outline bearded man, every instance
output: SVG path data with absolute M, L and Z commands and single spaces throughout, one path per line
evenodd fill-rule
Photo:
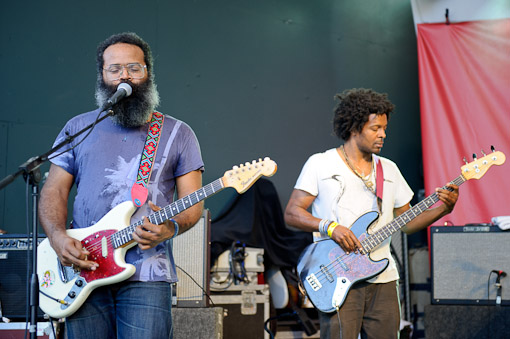
M 73 141 L 69 151 L 52 158 L 49 174 L 41 193 L 39 218 L 51 245 L 63 266 L 72 266 L 76 270 L 99 270 L 99 263 L 91 259 L 91 253 L 78 241 L 66 233 L 67 207 L 72 185 L 76 184 L 72 228 L 85 228 L 94 225 L 113 208 L 122 202 L 131 201 L 139 207 L 131 217 L 132 223 L 143 220 L 131 237 L 139 245 L 128 250 L 125 260 L 136 267 L 136 272 L 126 281 L 96 288 L 77 311 L 66 319 L 66 333 L 68 338 L 169 338 L 172 334 L 171 308 L 172 284 L 178 280 L 169 240 L 191 228 L 201 216 L 204 204 L 198 203 L 169 220 L 156 225 L 144 217 L 173 201 L 175 191 L 179 199 L 201 188 L 203 167 L 199 144 L 192 129 L 185 123 L 155 110 L 160 101 L 154 80 L 152 54 L 149 45 L 135 33 L 122 33 L 111 36 L 97 47 L 97 77 L 96 102 L 102 108 L 121 82 L 132 86 L 132 94 L 113 106 L 114 115 L 94 126 L 89 135 Z M 141 198 L 134 192 L 143 171 L 142 154 L 146 147 L 154 122 L 159 126 L 157 150 L 151 165 L 150 179 L 146 183 L 147 192 Z M 73 135 L 94 122 L 101 113 L 101 108 L 77 116 L 68 121 L 56 139 L 55 144 L 62 142 L 68 135 Z

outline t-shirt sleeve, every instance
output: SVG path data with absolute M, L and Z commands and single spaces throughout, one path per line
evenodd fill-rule
M 405 205 L 410 202 L 414 194 L 412 190 L 403 176 L 398 168 L 395 165 L 395 168 L 397 180 L 396 179 L 397 184 L 397 188 L 395 196 L 395 202 L 394 204 L 395 208 L 399 208 Z
M 318 155 L 312 155 L 306 162 L 301 171 L 294 188 L 297 189 L 302 190 L 314 196 L 318 196 L 318 192 L 317 167 Z
M 74 141 L 70 144 L 64 145 L 63 147 L 57 150 L 52 154 L 49 157 L 50 162 L 62 168 L 70 174 L 76 177 L 75 159 L 74 152 L 72 148 L 75 143 Z M 74 135 L 73 120 L 69 120 L 63 128 L 58 135 L 52 147 L 54 147 L 61 143 L 70 135 Z
M 193 171 L 198 170 L 204 171 L 204 164 L 201 155 L 201 151 L 199 143 L 197 138 L 194 132 L 187 124 L 183 123 L 179 131 L 179 135 L 177 139 L 179 144 L 180 151 L 179 159 L 174 173 L 175 177 L 181 176 L 188 173 Z

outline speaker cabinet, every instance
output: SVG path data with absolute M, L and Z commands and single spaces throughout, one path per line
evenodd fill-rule
M 210 214 L 208 210 L 204 208 L 204 213 L 195 226 L 183 234 L 176 237 L 173 241 L 173 254 L 177 270 L 178 282 L 176 288 L 176 293 L 173 304 L 178 307 L 204 307 L 208 306 L 208 300 L 205 295 L 209 295 L 210 247 Z
M 425 337 L 436 339 L 450 339 L 454 338 L 463 339 L 503 339 L 509 337 L 508 329 L 510 326 L 510 307 L 487 306 L 475 305 L 425 305 Z
M 27 283 L 30 279 L 29 272 L 31 272 L 32 253 L 30 251 L 32 247 L 32 238 L 28 239 L 27 235 L 23 234 L 4 234 L 0 236 L 0 301 L 2 316 L 13 320 L 20 319 L 25 320 L 28 302 L 27 297 Z M 43 313 L 39 308 L 38 313 L 38 318 L 43 319 Z M 39 243 L 45 238 L 39 235 L 38 241 Z
M 502 231 L 495 226 L 474 225 L 476 226 L 445 226 L 431 227 L 431 252 L 432 304 L 496 305 L 496 296 L 501 294 L 501 305 L 510 305 L 510 261 L 508 257 L 510 250 L 510 231 Z M 507 276 L 500 276 L 500 287 L 499 292 L 497 282 L 498 274 L 492 271 L 504 271 Z
M 221 307 L 195 308 L 172 307 L 173 338 L 213 339 L 223 339 L 223 322 L 224 312 Z

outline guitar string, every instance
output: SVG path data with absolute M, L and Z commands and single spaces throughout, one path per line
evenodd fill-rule
M 359 257 L 354 256 L 351 254 L 344 254 L 337 257 L 323 268 L 314 274 L 320 283 L 326 281 L 324 280 L 329 280 L 328 277 L 330 274 L 326 273 L 327 269 L 333 269 L 336 273 L 339 265 L 340 268 L 346 270 L 342 267 L 342 262 L 346 265 L 351 264 L 351 261 Z M 362 247 L 365 252 L 369 253 L 371 249 L 375 248 L 378 244 L 374 246 L 371 242 L 374 238 L 378 238 L 382 232 L 386 233 L 386 228 L 389 228 L 390 225 L 399 222 L 392 222 L 372 235 L 370 235 L 362 241 Z M 433 205 L 434 203 L 438 201 L 436 192 L 430 196 L 415 206 L 415 207 L 429 200 L 434 200 L 429 206 Z M 402 216 L 407 213 L 408 214 L 414 214 L 414 211 L 408 209 Z M 367 252 L 365 245 L 369 245 L 369 249 Z M 415 216 L 409 220 L 411 220 L 422 212 L 422 211 Z M 349 258 L 344 259 L 346 255 Z M 458 183 L 462 185 L 462 182 Z M 400 226 L 397 230 L 401 228 Z M 386 238 L 382 239 L 385 240 Z
M 217 193 L 224 188 L 222 184 L 221 177 L 213 182 L 190 194 L 176 201 L 156 212 L 148 216 L 148 218 L 153 218 L 156 222 L 159 217 L 163 221 L 167 220 L 196 204 L 213 194 Z M 96 255 L 102 252 L 103 245 L 101 239 L 95 239 L 84 247 L 92 254 Z M 120 232 L 125 232 L 134 227 L 141 225 L 142 221 L 139 221 L 114 233 L 107 236 L 107 247 L 113 244 L 113 237 Z M 133 230 L 126 235 L 130 238 L 134 230 Z M 186 200 L 192 203 L 187 207 Z M 177 210 L 178 213 L 172 214 L 172 210 Z M 181 201 L 183 209 L 178 208 Z M 198 201 L 193 201 L 193 194 Z M 166 214 L 164 219 L 161 214 Z M 201 192 L 202 197 L 198 196 Z M 167 217 L 170 213 L 170 218 Z
M 416 214 L 411 218 L 406 223 L 412 220 L 420 214 L 439 200 L 437 193 L 433 193 L 409 210 L 405 212 L 400 216 L 376 232 L 372 235 L 368 235 L 362 242 L 363 251 L 368 253 L 362 255 L 368 255 L 372 249 L 380 244 L 376 244 L 374 247 L 368 246 L 370 249 L 367 251 L 365 251 L 365 246 L 363 243 L 370 243 L 374 238 L 378 238 L 381 234 L 381 233 L 385 233 L 386 237 L 383 241 L 390 235 L 395 232 L 391 232 L 388 236 L 385 231 L 393 224 L 398 224 L 398 219 L 405 219 L 409 214 Z M 342 262 L 349 265 L 351 260 L 356 257 L 349 254 L 345 254 L 345 253 L 341 256 L 337 257 L 323 268 L 314 274 L 319 281 L 322 282 L 328 279 L 328 274 L 324 272 L 326 267 L 326 269 L 330 268 L 335 270 L 336 273 L 338 266 L 342 266 L 340 262 Z M 460 176 L 451 181 L 453 184 L 460 185 L 466 181 L 462 176 Z M 433 200 L 429 206 L 425 206 L 425 210 L 421 210 L 422 206 L 420 205 L 426 205 L 426 204 L 428 200 Z M 417 214 L 413 213 L 416 212 L 412 210 L 418 210 L 421 212 Z M 445 185 L 442 189 L 448 189 Z M 344 260 L 345 255 L 349 257 Z M 400 226 L 396 231 L 405 225 Z M 325 280 L 323 278 L 324 276 Z

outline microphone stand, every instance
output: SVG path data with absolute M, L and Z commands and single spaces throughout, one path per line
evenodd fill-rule
M 30 247 L 30 239 L 28 242 L 27 250 L 32 250 L 32 270 L 31 274 L 29 295 L 30 305 L 30 328 L 29 330 L 31 339 L 36 339 L 37 329 L 37 312 L 39 304 L 39 282 L 37 274 L 37 256 L 38 234 L 37 230 L 38 220 L 38 209 L 39 183 L 41 179 L 40 167 L 44 162 L 48 161 L 48 157 L 64 146 L 70 144 L 74 139 L 106 118 L 115 114 L 110 108 L 105 115 L 99 118 L 93 123 L 87 126 L 73 135 L 69 135 L 60 143 L 44 154 L 28 159 L 26 162 L 19 166 L 19 170 L 13 174 L 7 176 L 0 181 L 0 190 L 12 182 L 17 177 L 22 174 L 27 182 L 32 186 L 32 238 Z

